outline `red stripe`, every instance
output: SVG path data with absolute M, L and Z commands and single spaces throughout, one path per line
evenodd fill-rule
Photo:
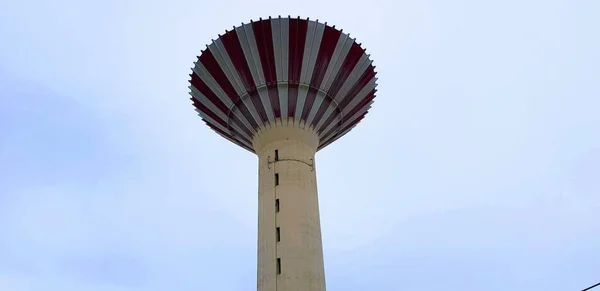
M 363 119 L 368 112 L 368 111 L 363 114 L 350 123 L 339 131 L 339 133 L 342 133 L 348 129 L 355 125 Z M 325 141 L 323 144 L 323 145 L 327 145 L 327 144 L 333 137 L 334 139 L 337 134 L 336 134 L 330 137 L 329 136 L 336 131 L 336 128 L 333 128 L 321 139 Z M 322 145 L 321 147 L 318 148 L 322 148 Z
M 315 66 L 310 83 L 313 87 L 320 87 L 334 52 L 340 36 L 341 32 L 331 27 L 326 26 L 324 30 L 316 60 Z
M 202 112 L 206 114 L 212 118 L 220 124 L 225 127 L 229 127 L 226 121 L 222 119 L 208 108 L 201 103 L 200 101 L 193 97 L 189 99 L 193 101 L 195 107 Z M 229 118 L 248 136 L 252 136 L 252 134 L 241 121 L 241 120 L 234 115 L 233 115 Z M 227 115 L 227 111 L 223 112 L 224 111 L 221 112 Z M 235 129 L 231 128 L 232 131 L 236 131 Z
M 229 109 L 214 93 L 201 79 L 194 71 L 190 76 L 191 76 L 191 80 L 190 82 L 192 85 L 194 87 L 210 100 L 216 107 L 222 111 L 222 112 L 227 113 Z
M 336 109 L 329 117 L 321 126 L 318 130 L 318 134 L 320 135 L 324 129 L 328 128 L 329 125 L 337 119 L 341 112 Z M 335 121 L 338 122 L 340 121 Z
M 235 140 L 241 141 L 247 143 L 251 145 L 252 144 L 249 140 L 242 136 L 236 135 L 232 135 L 218 128 L 213 124 L 203 118 L 201 119 L 210 127 L 214 130 L 218 131 L 218 132 L 223 134 Z
M 233 103 L 238 103 L 237 101 L 240 99 L 232 85 L 229 81 L 227 77 L 212 54 L 211 50 L 205 50 L 202 54 L 198 59 L 204 66 L 225 93 Z M 254 121 L 249 111 L 243 103 L 237 105 L 240 111 L 245 118 L 250 124 L 254 128 L 258 127 L 257 123 Z
M 325 139 L 324 138 L 324 142 L 321 143 L 317 150 L 320 150 L 325 147 L 329 145 L 336 136 L 332 136 L 331 138 Z M 341 133 L 355 125 L 363 119 L 365 119 L 364 118 L 366 114 L 359 118 L 351 124 L 340 131 L 340 133 Z
M 375 97 L 376 89 L 374 89 L 368 93 L 363 100 L 358 103 L 351 111 L 346 114 L 344 116 L 351 117 L 362 109 L 364 109 Z M 328 132 L 328 133 L 324 135 L 323 139 L 326 139 L 334 130 L 335 132 L 335 127 Z M 346 128 L 347 130 L 347 126 L 341 131 L 342 133 Z M 363 116 L 367 113 L 364 113 L 360 116 Z
M 229 117 L 240 129 L 245 132 L 247 136 L 253 136 L 253 134 L 251 132 L 236 115 L 232 114 Z
M 316 126 L 321 119 L 322 117 L 329 107 L 331 103 L 331 97 L 327 96 L 326 96 L 322 102 L 311 124 L 311 125 Z
M 363 49 L 356 43 L 354 41 L 353 43 L 336 76 L 329 89 L 328 94 L 330 97 L 334 98 L 348 78 L 349 76 L 364 53 Z M 331 101 L 328 97 L 322 103 L 315 116 L 312 123 L 313 126 L 317 125 L 326 111 L 330 105 Z
M 288 86 L 288 116 L 290 117 L 294 117 L 296 108 L 299 87 L 298 84 L 294 84 L 290 83 Z
M 227 123 L 224 121 L 208 108 L 194 98 L 189 98 L 192 100 L 194 107 L 195 107 L 200 111 L 210 117 L 222 126 L 227 128 Z
M 329 89 L 328 94 L 333 97 L 335 97 L 354 69 L 363 55 L 364 51 L 358 44 L 354 42 L 345 59 L 340 68 L 338 73 Z
M 302 112 L 301 113 L 301 119 L 306 121 L 311 109 L 313 106 L 318 90 L 312 87 L 309 87 L 303 108 Z
M 236 102 L 239 98 L 234 88 L 212 54 L 211 50 L 205 50 L 199 58 L 199 62 L 200 61 L 222 89 L 230 99 L 232 102 Z
M 241 101 L 235 106 L 240 110 L 240 111 L 245 118 L 255 130 L 257 128 L 259 127 L 258 125 L 252 116 L 249 110 L 245 104 Z
M 338 105 L 338 108 L 343 111 L 350 103 L 353 99 L 368 83 L 375 75 L 372 65 L 369 66 L 354 85 L 348 93 Z M 324 123 L 321 128 L 324 129 L 340 114 L 336 111 L 335 113 L 330 115 L 330 116 Z M 318 132 L 321 133 L 321 130 Z
M 341 101 L 339 105 L 342 110 L 351 103 L 351 102 L 360 91 L 374 78 L 376 73 L 374 71 L 372 65 L 370 65 L 361 76 L 350 90 L 343 100 Z
M 329 26 L 325 26 L 318 53 L 315 65 L 310 82 L 311 86 L 319 88 L 322 82 L 341 34 L 341 32 Z M 314 105 L 314 102 L 318 91 L 311 92 L 309 89 L 304 105 L 301 117 L 302 119 L 306 120 L 310 112 Z
M 252 91 L 247 92 L 250 100 L 254 105 L 257 110 L 256 111 L 261 121 L 261 124 L 265 124 L 268 119 L 266 112 L 262 103 L 261 98 L 257 90 L 253 89 Z
M 227 123 L 220 118 L 206 107 L 195 99 L 196 98 L 191 98 L 194 103 L 194 106 L 200 111 L 210 117 L 216 122 L 220 124 L 222 126 L 227 128 L 228 127 Z M 253 144 L 244 137 L 238 134 L 235 136 L 239 136 L 238 139 L 242 140 L 250 144 Z M 205 120 L 206 123 L 209 124 L 209 122 Z M 228 136 L 232 136 L 230 135 L 228 134 Z M 234 132 L 235 134 L 235 129 Z
M 271 21 L 264 21 L 254 22 L 252 25 L 256 41 L 265 80 L 267 86 L 270 103 L 276 119 L 281 117 L 278 91 L 276 86 L 277 80 L 273 43 Z M 274 89 L 272 85 L 275 85 Z
M 220 37 L 224 46 L 236 70 L 239 74 L 241 80 L 247 92 L 255 88 L 254 80 L 253 80 L 251 72 L 245 58 L 239 39 L 235 30 L 233 30 Z
M 298 83 L 300 80 L 304 50 L 307 32 L 308 21 L 300 19 L 289 19 L 289 53 L 288 78 L 290 83 Z
M 374 99 L 376 91 L 376 89 L 373 89 L 373 90 L 369 92 L 361 102 L 354 107 L 351 111 L 346 114 L 344 116 L 351 117 L 366 106 Z
M 271 22 L 269 21 L 261 21 L 257 22 L 253 22 L 252 25 L 253 30 L 256 41 L 261 63 L 265 80 L 267 84 L 272 84 L 277 82 L 274 53 L 273 44 Z
M 340 111 L 338 111 L 342 109 L 338 107 L 338 109 L 334 110 L 326 120 L 321 126 L 318 130 L 318 133 L 321 134 L 321 132 L 325 129 L 336 119 L 337 119 L 340 114 Z
M 266 116 L 266 112 L 259 97 L 253 99 L 254 95 L 249 91 L 254 91 L 254 94 L 258 95 L 256 92 L 256 87 L 242 48 L 235 30 L 233 30 L 221 37 L 222 42 L 235 68 L 238 73 L 246 91 L 249 92 L 250 98 L 258 113 L 261 123 L 265 123 L 268 119 Z
M 276 84 L 274 85 L 270 85 L 267 87 L 268 93 L 275 118 L 280 118 L 281 116 L 281 112 L 279 98 L 278 89 Z
M 207 49 L 198 59 L 217 83 L 208 85 L 194 72 L 191 76 L 190 82 L 201 94 L 191 99 L 202 116 L 212 121 L 203 121 L 216 132 L 253 153 L 251 138 L 253 129 L 261 126 L 268 121 L 267 107 L 272 108 L 274 118 L 280 118 L 283 110 L 279 101 L 276 66 L 276 59 L 274 54 L 273 25 L 270 20 L 262 20 L 251 24 L 257 47 L 258 57 L 261 63 L 265 84 L 255 83 L 252 69 L 254 65 L 244 53 L 244 45 L 234 29 L 219 38 L 225 48 L 213 54 Z M 365 117 L 370 102 L 374 99 L 376 90 L 367 85 L 375 79 L 374 67 L 370 65 L 350 87 L 347 93 L 341 96 L 335 101 L 331 101 L 342 89 L 357 68 L 367 64 L 359 63 L 365 52 L 360 46 L 352 41 L 351 46 L 341 62 L 339 70 L 333 71 L 329 80 L 331 84 L 318 108 L 314 107 L 327 71 L 342 32 L 325 25 L 316 56 L 314 70 L 305 72 L 311 74 L 309 84 L 305 84 L 308 90 L 303 107 L 297 108 L 299 89 L 309 21 L 299 19 L 289 19 L 289 41 L 287 82 L 288 86 L 288 115 L 293 118 L 306 120 L 313 110 L 316 110 L 311 126 L 322 123 L 319 132 L 321 137 L 320 149 L 332 143 L 343 132 L 353 127 Z M 231 60 L 232 67 L 220 67 L 215 57 L 220 55 Z M 231 115 L 227 100 L 219 98 L 229 98 L 236 106 L 230 110 L 238 110 L 242 115 Z M 242 89 L 249 100 L 241 101 L 236 89 Z M 370 91 L 359 100 L 358 94 L 363 91 Z M 342 121 L 338 122 L 340 111 L 344 112 Z M 339 108 L 331 109 L 332 103 L 336 103 Z M 235 80 L 227 77 L 230 73 L 235 75 Z M 324 116 L 328 110 L 334 111 L 328 116 Z M 218 95 L 222 90 L 227 97 Z M 263 91 L 258 94 L 258 85 Z M 295 116 L 295 111 L 299 111 L 299 116 Z M 235 128 L 229 128 L 233 124 Z
M 190 83 L 199 91 L 224 114 L 227 115 L 229 111 L 229 109 L 220 99 L 202 80 L 194 71 L 191 75 L 191 79 Z M 233 122 L 245 132 L 248 136 L 252 136 L 251 132 L 246 127 L 234 114 L 232 117 Z
M 295 117 L 296 105 L 298 94 L 298 84 L 300 80 L 304 50 L 307 32 L 308 21 L 300 19 L 289 19 L 289 51 L 288 56 L 289 60 L 288 69 L 288 80 L 289 84 L 288 91 L 288 117 Z
M 248 151 L 254 152 L 254 150 L 240 142 L 238 141 L 241 140 L 248 142 L 247 140 L 240 136 L 232 136 L 229 134 L 221 130 L 209 122 L 203 119 L 202 119 L 210 128 L 219 133 L 232 139 L 234 142 L 235 143 L 244 148 L 250 150 Z

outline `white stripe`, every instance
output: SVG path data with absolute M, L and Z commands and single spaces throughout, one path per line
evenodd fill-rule
M 298 86 L 297 105 L 296 107 L 294 120 L 298 122 L 301 120 L 301 116 L 304 105 L 308 92 L 308 87 L 304 85 L 300 84 L 300 86 Z
M 358 125 L 358 124 L 355 125 L 345 131 L 341 134 L 334 136 L 334 138 L 331 138 L 320 146 L 320 149 L 322 149 L 326 147 L 334 142 L 343 136 Z
M 354 114 L 341 125 L 340 128 L 343 128 L 354 122 L 364 114 L 370 109 L 373 102 L 371 102 L 365 106 Z M 325 142 L 330 139 L 337 134 L 336 133 L 335 131 L 328 137 L 326 137 Z M 319 136 L 321 137 L 319 138 L 325 138 L 325 136 L 324 136 L 328 131 Z
M 326 120 L 328 119 L 334 110 L 336 110 L 337 106 L 336 103 L 332 102 L 331 102 L 329 106 L 323 115 L 320 121 L 319 121 L 315 127 L 316 130 L 318 131 Z
M 359 92 L 343 111 L 345 115 L 355 108 L 356 106 L 366 98 L 366 95 L 370 93 L 376 86 L 376 84 L 377 78 L 372 78 Z
M 325 124 L 326 127 L 322 130 L 318 129 L 318 131 L 320 131 L 319 137 L 321 138 L 330 131 L 332 127 L 337 126 L 338 126 L 338 122 L 337 120 L 333 120 L 331 123 L 327 124 Z M 345 121 L 345 118 L 344 119 Z
M 335 72 L 337 73 L 351 46 L 344 45 L 348 35 L 341 35 L 337 42 L 333 53 L 321 83 L 320 88 L 326 92 L 328 88 L 323 86 L 324 84 L 331 83 L 329 80 L 331 75 Z M 325 97 L 325 95 L 319 90 L 316 95 L 306 120 L 307 124 L 311 124 L 315 116 Z M 338 69 L 335 69 L 337 64 Z M 342 60 L 338 62 L 339 58 Z
M 362 102 L 367 94 L 373 90 L 374 87 L 375 89 L 376 83 L 376 78 L 372 78 L 352 100 L 342 111 L 342 112 L 344 119 L 344 125 L 349 119 L 345 116 L 356 107 L 358 103 Z M 334 123 L 332 121 L 332 123 L 328 125 L 326 129 L 322 131 L 322 133 L 326 133 L 330 130 Z
M 235 140 L 229 137 L 222 134 L 211 128 L 211 130 L 212 130 L 219 135 L 224 138 L 239 146 L 242 144 L 248 146 L 248 145 L 237 140 Z M 245 148 L 243 146 L 242 148 L 247 150 L 249 150 Z M 250 146 L 248 147 L 252 148 L 252 146 Z
M 288 85 L 286 84 L 279 84 L 277 87 L 279 98 L 281 115 L 282 119 L 284 119 L 288 117 Z
M 308 25 L 307 34 L 303 59 L 303 64 L 301 74 L 300 82 L 304 83 L 309 84 L 313 74 L 314 70 L 319 49 L 321 44 L 323 33 L 324 33 L 325 25 L 321 23 L 313 22 L 309 21 Z
M 227 77 L 227 78 L 235 90 L 237 95 L 240 96 L 245 92 L 245 89 L 239 75 L 232 62 L 220 38 L 219 38 L 209 45 L 209 49 L 215 58 L 217 62 Z
M 281 58 L 280 60 L 282 73 L 280 76 L 278 73 L 278 80 L 283 81 L 288 81 L 288 76 L 289 64 L 290 60 L 289 57 L 289 19 L 285 18 L 280 20 L 280 36 L 281 34 L 280 43 L 277 47 L 280 48 L 281 54 Z
M 195 62 L 195 66 L 193 70 L 209 88 L 228 108 L 232 108 L 233 103 L 227 95 L 208 71 L 201 62 Z M 251 126 L 248 120 L 238 111 L 234 110 L 233 114 L 234 113 L 250 131 L 254 133 L 255 129 Z
M 265 83 L 264 75 L 263 73 L 262 64 L 260 61 L 260 57 L 257 46 L 256 41 L 252 27 L 252 25 L 244 25 L 235 29 L 246 61 L 250 70 L 255 86 L 259 86 Z
M 216 115 L 223 121 L 227 123 L 229 118 L 228 119 L 227 115 L 220 110 L 204 95 L 193 86 L 189 86 L 190 90 L 191 90 L 190 94 L 203 105 Z M 246 138 L 250 140 L 252 139 L 239 127 L 233 122 L 229 123 L 234 130 L 238 132 Z M 226 132 L 231 130 L 225 130 Z
M 336 45 L 335 49 L 320 87 L 326 92 L 328 91 L 332 83 L 340 71 L 340 68 L 347 57 L 350 49 L 352 46 L 353 42 L 352 40 L 348 41 L 348 36 L 345 34 L 341 34 Z
M 311 124 L 318 110 L 325 98 L 325 94 L 320 91 L 318 91 L 315 97 L 315 99 L 312 107 L 307 117 L 307 124 Z
M 324 30 L 325 24 L 309 21 L 308 24 L 305 46 L 303 57 L 303 61 L 300 79 L 300 83 L 309 84 L 313 73 Z M 308 88 L 300 89 L 302 86 L 299 87 L 296 111 L 295 116 L 295 120 L 300 121 L 302 117 L 301 115 L 305 104 L 308 91 Z
M 192 86 L 190 86 L 191 93 L 190 93 L 193 97 L 223 120 L 223 121 L 228 122 L 228 116 L 220 110 L 205 96 L 202 93 Z M 235 130 L 239 132 L 246 137 L 250 139 L 248 135 L 238 126 L 232 122 L 231 125 Z M 234 111 L 234 115 L 240 119 L 238 115 L 240 115 L 239 112 L 236 115 Z M 247 128 L 252 132 L 252 128 Z
M 255 86 L 259 86 L 265 83 L 265 81 L 259 54 L 253 30 L 251 25 L 243 24 L 245 25 L 235 28 L 242 50 L 243 54 L 250 71 Z M 258 91 L 258 96 L 265 109 L 268 119 L 273 120 L 274 119 L 271 107 L 267 96 L 265 101 L 265 92 Z M 244 100 L 244 102 L 258 125 L 262 126 L 262 120 L 258 112 L 258 108 L 256 108 L 251 100 Z
M 266 84 L 264 73 L 255 37 L 253 30 L 252 25 L 244 25 L 243 28 L 239 28 L 238 36 L 240 37 L 240 43 L 243 44 L 242 47 L 246 61 L 250 68 L 255 86 L 258 87 Z M 266 88 L 257 90 L 261 102 L 267 116 L 267 119 L 271 121 L 275 119 Z M 263 123 L 256 120 L 259 125 Z
M 340 89 L 334 98 L 338 104 L 342 102 L 347 96 L 346 95 L 350 90 L 356 83 L 360 77 L 368 67 L 371 62 L 368 58 L 366 54 L 363 53 L 357 64 L 354 67 L 351 73 L 344 82 Z M 323 124 L 331 115 L 335 111 L 331 110 L 327 110 L 327 111 L 323 116 L 316 129 L 320 131 L 322 126 L 329 126 Z M 354 43 L 354 41 L 351 42 Z
M 195 62 L 195 67 L 192 69 L 208 87 L 222 102 L 228 106 L 230 106 L 232 103 L 230 99 L 221 87 L 210 73 L 204 66 L 201 62 Z
M 374 88 L 367 84 L 360 93 L 356 95 L 344 110 L 342 110 L 342 115 L 344 119 L 344 124 L 348 121 L 349 116 L 345 116 L 352 111 L 358 102 L 361 102 L 366 94 L 372 90 Z M 322 129 L 321 133 L 327 133 L 334 126 L 335 122 L 331 122 L 333 123 L 326 125 L 327 126 L 323 131 Z M 371 81 L 374 83 L 373 79 Z M 365 91 L 367 92 L 362 92 Z M 363 93 L 365 94 L 360 94 Z
M 229 131 L 221 125 L 216 122 L 215 120 L 210 117 L 203 114 L 200 110 L 196 109 L 195 110 L 201 118 L 205 119 L 205 122 L 210 124 L 227 133 Z M 250 144 L 241 140 L 236 139 L 236 141 L 247 146 L 252 147 Z M 233 140 L 211 128 L 214 131 L 220 135 L 227 138 L 231 141 L 233 141 Z M 210 128 L 209 124 L 206 125 Z
M 334 98 L 340 102 L 343 100 L 352 88 L 355 85 L 371 63 L 366 54 L 364 54 L 359 62 L 355 67 L 352 72 Z
M 238 72 L 235 68 L 223 44 L 221 38 L 215 40 L 213 44 L 216 52 L 218 53 L 221 60 L 219 64 L 224 71 L 230 75 L 226 75 L 235 89 L 238 96 L 243 96 L 246 90 L 242 82 Z M 247 98 L 243 98 L 242 102 L 245 104 L 251 115 L 257 124 L 260 125 L 262 122 L 258 116 L 257 111 L 252 102 L 248 102 Z M 228 70 L 223 69 L 228 67 Z M 217 59 L 218 63 L 219 61 L 218 57 Z M 213 55 L 215 54 L 213 51 Z
M 282 71 L 281 39 L 281 35 L 280 26 L 281 18 L 277 19 L 273 18 L 275 19 L 271 19 L 271 35 L 273 43 L 273 50 L 274 54 L 275 66 L 277 81 L 281 81 Z
M 373 107 L 371 106 L 374 102 L 373 100 L 368 103 L 368 104 L 364 106 L 349 118 L 342 124 L 342 128 L 346 127 L 347 126 L 351 123 L 356 121 L 359 117 L 363 115 L 369 110 Z
M 229 131 L 209 116 L 204 115 L 200 110 L 196 109 L 195 110 L 199 115 L 213 126 L 214 126 L 218 128 L 224 132 L 229 132 Z M 239 142 L 247 146 L 252 147 L 251 145 L 246 142 L 245 141 L 236 139 Z M 238 133 L 236 133 L 232 135 L 234 136 Z M 215 132 L 219 133 L 216 131 L 215 131 Z
M 319 149 L 322 149 L 334 142 L 356 127 L 359 123 L 357 123 L 340 134 L 336 136 L 334 134 L 334 138 L 332 140 L 331 138 L 320 146 Z
M 251 96 L 248 94 L 246 94 L 242 96 L 242 101 L 245 105 L 248 110 L 258 126 L 260 127 L 262 124 L 262 120 L 261 120 L 257 110 L 251 100 Z
M 316 27 L 316 23 L 309 21 L 308 20 L 307 26 L 304 48 L 301 67 L 301 72 L 299 78 L 299 82 L 303 82 L 304 78 L 304 74 L 305 75 L 308 68 L 308 64 L 310 59 L 312 44 L 314 38 Z
M 268 91 L 267 87 L 261 87 L 258 91 L 260 98 L 267 115 L 267 120 L 272 121 L 275 119 L 273 109 L 270 103 L 270 99 L 267 89 Z
M 289 18 L 279 18 L 276 22 L 272 20 L 274 25 L 272 26 L 273 42 L 277 72 L 277 80 L 280 82 L 288 82 L 289 50 Z M 287 119 L 288 115 L 288 85 L 278 85 L 277 88 L 278 92 L 281 117 L 283 119 Z

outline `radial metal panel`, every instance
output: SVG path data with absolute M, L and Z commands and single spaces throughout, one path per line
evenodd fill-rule
M 197 111 L 207 125 L 221 136 L 250 151 L 252 138 L 256 131 L 279 118 L 301 125 L 315 127 L 321 139 L 319 149 L 324 148 L 350 131 L 365 117 L 375 97 L 376 73 L 368 54 L 347 34 L 325 23 L 305 19 L 281 17 L 256 21 L 235 27 L 210 43 L 200 56 L 193 69 L 190 91 Z

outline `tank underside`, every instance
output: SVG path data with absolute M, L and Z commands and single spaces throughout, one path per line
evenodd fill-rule
M 356 41 L 340 30 L 316 21 L 288 17 L 284 18 L 263 19 L 236 27 L 212 42 L 199 56 L 191 75 L 191 99 L 199 114 L 208 126 L 225 138 L 254 153 L 252 141 L 257 131 L 276 123 L 294 123 L 294 126 L 308 127 L 317 132 L 320 140 L 318 149 L 322 149 L 348 132 L 362 120 L 370 108 L 376 93 L 376 73 L 368 54 Z

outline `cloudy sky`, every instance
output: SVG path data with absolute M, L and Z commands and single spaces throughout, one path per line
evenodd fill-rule
M 188 100 L 188 76 L 195 57 L 210 40 L 235 25 L 271 15 L 311 17 L 336 25 L 365 45 L 377 67 L 380 89 L 370 115 L 351 133 L 317 154 L 319 189 L 328 291 L 544 290 L 580 290 L 600 281 L 600 6 L 597 0 L 493 1 L 461 0 L 383 1 L 227 1 L 178 1 L 120 0 L 86 1 L 65 0 L 45 1 L 1 1 L 0 6 L 0 291 L 69 291 L 256 290 L 257 184 L 257 158 L 213 133 L 205 127 Z

